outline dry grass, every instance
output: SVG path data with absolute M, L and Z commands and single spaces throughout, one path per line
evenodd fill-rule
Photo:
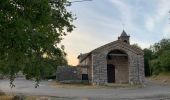
M 19 99 L 24 100 L 58 100 L 58 97 L 54 97 L 42 96 L 36 96 L 30 95 L 16 94 L 15 93 L 5 94 L 5 93 L 0 91 L 0 100 L 21 100 Z
M 24 100 L 50 100 L 48 99 L 52 97 L 39 96 L 24 96 Z M 2 94 L 4 95 L 0 95 L 0 100 L 2 100 L 19 100 L 15 98 L 15 99 L 14 98 L 15 96 L 16 95 L 8 94 Z M 1 94 L 1 93 L 0 92 L 0 94 Z
M 5 93 L 1 92 L 0 93 L 0 100 L 12 100 L 13 96 L 9 95 L 5 95 Z
M 156 83 L 166 85 L 170 85 L 170 73 L 161 73 L 158 75 L 154 75 L 151 77 L 149 79 Z
M 0 91 L 0 96 L 2 96 L 6 94 Z
M 0 100 L 12 100 L 14 96 L 8 95 L 1 95 L 0 98 Z

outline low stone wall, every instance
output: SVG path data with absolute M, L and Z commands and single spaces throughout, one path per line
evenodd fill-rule
M 79 73 L 78 69 L 79 71 L 78 67 L 74 67 L 64 66 L 59 66 L 56 73 L 56 80 L 59 81 L 67 81 L 80 80 L 78 76 L 78 71 Z

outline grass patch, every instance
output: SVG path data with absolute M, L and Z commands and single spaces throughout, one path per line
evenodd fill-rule
M 6 94 L 2 92 L 1 93 L 0 91 L 0 96 L 2 96 Z
M 0 100 L 12 100 L 14 96 L 8 95 L 1 95 L 0 98 Z
M 158 75 L 160 76 L 169 76 L 170 78 L 170 72 L 163 72 Z
M 161 74 L 151 76 L 149 79 L 156 83 L 166 85 L 170 85 L 170 72 L 164 72 L 160 73 Z

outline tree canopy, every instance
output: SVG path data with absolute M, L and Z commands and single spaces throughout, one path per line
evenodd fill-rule
M 151 69 L 149 63 L 149 62 L 152 58 L 153 54 L 152 50 L 146 48 L 142 51 L 144 51 L 144 60 L 145 72 L 145 76 L 150 76 L 151 74 Z
M 58 65 L 66 64 L 67 62 L 65 58 L 65 53 L 63 49 L 58 45 L 66 34 L 66 32 L 70 32 L 73 30 L 74 26 L 72 23 L 74 19 L 72 13 L 67 10 L 68 2 L 67 0 L 0 0 L 0 72 L 10 78 L 11 86 L 15 86 L 12 83 L 14 80 L 17 73 L 21 71 L 26 75 L 28 79 L 33 79 L 38 82 L 41 78 L 41 74 L 48 73 L 46 69 L 48 68 L 53 69 Z
M 146 69 L 150 68 L 150 70 L 152 73 L 153 74 L 158 74 L 162 72 L 170 72 L 170 39 L 162 39 L 160 42 L 156 43 L 153 45 L 152 45 L 150 49 L 146 49 L 144 50 L 145 56 L 145 63 L 147 64 L 144 66 L 148 68 Z

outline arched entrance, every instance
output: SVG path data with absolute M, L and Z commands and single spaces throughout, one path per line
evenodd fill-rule
M 128 55 L 124 52 L 120 50 L 114 50 L 110 51 L 107 55 L 107 77 L 108 83 L 128 83 L 129 81 L 129 74 Z

